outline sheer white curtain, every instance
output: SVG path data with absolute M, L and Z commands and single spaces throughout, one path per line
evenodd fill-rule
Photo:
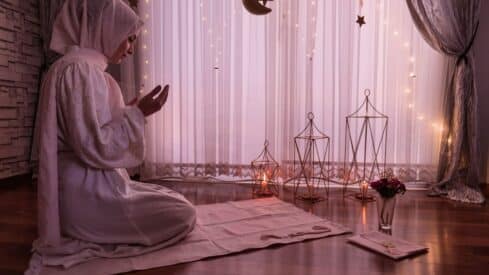
M 269 150 L 282 165 L 294 158 L 293 138 L 305 126 L 307 112 L 314 112 L 317 127 L 330 136 L 332 143 L 331 160 L 340 164 L 344 159 L 345 133 L 345 116 L 353 112 L 364 99 L 364 88 L 372 91 L 371 99 L 378 109 L 389 116 L 387 164 L 410 181 L 431 180 L 436 167 L 440 134 L 442 130 L 440 110 L 445 80 L 446 60 L 427 45 L 416 31 L 404 1 L 398 0 L 276 0 L 267 4 L 274 10 L 266 16 L 251 15 L 242 6 L 241 0 L 142 0 L 139 11 L 146 24 L 140 39 L 140 64 L 138 73 L 147 91 L 159 83 L 171 85 L 170 97 L 163 111 L 147 120 L 147 159 L 142 173 L 145 178 L 172 175 L 216 175 L 246 176 L 249 163 L 259 154 L 266 138 L 270 143 Z M 358 14 L 365 16 L 366 25 L 360 27 L 355 22 Z

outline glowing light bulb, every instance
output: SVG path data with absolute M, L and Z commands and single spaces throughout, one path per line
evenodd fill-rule
M 409 105 L 408 103 L 408 108 L 410 109 L 414 108 L 414 104 L 410 103 Z
M 415 57 L 411 56 L 409 59 L 410 62 L 413 63 L 415 62 Z
M 408 75 L 412 78 L 415 78 L 416 76 L 417 75 L 413 72 L 412 72 Z
M 411 93 L 411 89 L 407 88 L 403 91 L 407 94 L 410 94 Z
M 145 64 L 149 64 L 149 61 L 147 60 L 145 60 Z
M 418 115 L 417 119 L 421 121 L 423 121 L 425 119 L 423 115 L 421 114 L 422 115 Z
M 408 48 L 409 46 L 409 42 L 406 42 L 403 44 L 405 48 Z
M 397 31 L 395 31 L 393 32 L 394 36 L 398 36 L 399 34 L 399 32 Z

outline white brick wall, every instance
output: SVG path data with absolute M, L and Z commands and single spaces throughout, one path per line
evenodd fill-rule
M 0 0 L 0 179 L 30 172 L 29 159 L 34 117 L 39 83 L 39 74 L 42 61 L 38 0 Z

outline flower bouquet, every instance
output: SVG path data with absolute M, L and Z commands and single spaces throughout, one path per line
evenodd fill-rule
M 370 183 L 371 187 L 378 192 L 379 196 L 377 200 L 377 206 L 379 217 L 379 230 L 387 233 L 391 232 L 393 218 L 395 209 L 396 199 L 396 194 L 405 194 L 406 188 L 404 184 L 400 182 L 397 178 L 392 177 L 390 178 L 383 178 L 376 181 Z

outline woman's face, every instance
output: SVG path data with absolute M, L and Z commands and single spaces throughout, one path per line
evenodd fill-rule
M 132 35 L 122 42 L 117 49 L 113 55 L 109 58 L 109 62 L 114 64 L 118 64 L 121 63 L 122 59 L 123 59 L 129 55 L 132 55 L 134 51 L 134 46 L 136 38 L 136 35 Z

